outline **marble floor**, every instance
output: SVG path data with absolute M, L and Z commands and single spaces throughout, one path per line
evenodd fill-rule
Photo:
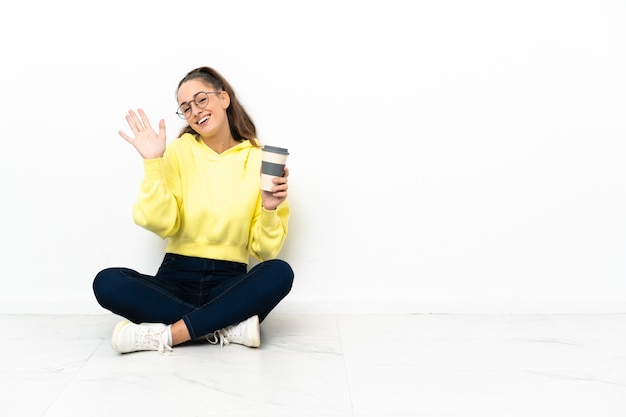
M 119 317 L 108 314 L 92 316 L 44 315 L 0 315 L 3 338 L 0 348 L 0 416 L 22 417 L 171 416 L 361 416 L 568 417 L 587 416 L 591 417 L 626 416 L 626 314 L 584 315 L 317 315 L 273 314 L 262 324 L 262 346 L 256 350 L 237 345 L 226 346 L 197 344 L 176 347 L 169 356 L 150 351 L 119 355 L 110 348 L 110 334 Z

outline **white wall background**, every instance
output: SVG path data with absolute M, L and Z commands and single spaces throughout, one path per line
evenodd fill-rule
M 127 266 L 152 274 L 162 258 L 163 241 L 132 223 L 131 210 L 142 174 L 140 156 L 117 135 L 128 108 L 144 107 L 154 123 L 165 117 L 170 141 L 182 125 L 175 115 L 175 85 L 188 70 L 205 64 L 217 68 L 230 81 L 257 124 L 261 141 L 290 148 L 292 222 L 290 236 L 282 255 L 296 270 L 295 288 L 278 308 L 295 312 L 626 312 L 626 1 L 568 0 L 514 1 L 401 1 L 397 0 L 235 1 L 111 0 L 106 2 L 21 0 L 0 5 L 0 108 L 2 145 L 0 218 L 3 226 L 0 313 L 103 313 L 90 290 L 95 273 L 108 266 Z

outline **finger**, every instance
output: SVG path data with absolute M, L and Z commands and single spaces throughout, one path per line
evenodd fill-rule
M 144 109 L 138 109 L 139 114 L 141 118 L 141 122 L 144 128 L 147 129 L 149 128 L 152 129 L 148 118 L 146 114 L 143 110 Z
M 282 176 L 284 177 L 276 177 L 272 178 L 272 182 L 277 185 L 284 184 L 288 183 L 286 182 L 288 181 L 286 176 Z
M 275 190 L 272 194 L 271 193 L 272 197 L 282 200 L 286 199 L 287 195 L 287 190 Z
M 288 190 L 288 186 L 286 180 L 283 179 L 275 178 L 274 185 L 272 192 L 276 195 L 276 193 L 282 193 L 287 191 Z
M 132 142 L 134 140 L 124 132 L 120 130 L 119 129 L 118 133 L 120 136 L 128 142 Z
M 284 171 L 283 176 L 281 177 L 275 177 L 271 180 L 276 184 L 278 185 L 282 184 L 286 184 L 288 181 L 288 175 L 289 175 L 288 171 Z
M 159 123 L 159 137 L 163 138 L 167 137 L 166 136 L 165 120 L 161 119 Z
M 130 129 L 136 136 L 141 130 L 137 125 L 138 121 L 134 119 L 132 114 L 130 112 L 126 115 L 125 120 L 126 118 L 126 123 L 128 123 L 128 127 L 130 127 Z
M 132 110 L 130 110 L 126 117 L 125 117 L 132 131 L 136 134 L 140 131 L 143 130 L 143 126 L 140 121 L 139 118 L 136 113 Z
M 286 192 L 288 189 L 288 185 L 287 183 L 283 183 L 281 184 L 277 184 L 275 188 L 274 186 L 274 192 Z

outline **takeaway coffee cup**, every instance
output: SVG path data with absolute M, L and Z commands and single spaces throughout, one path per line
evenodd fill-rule
M 271 181 L 275 177 L 282 177 L 284 173 L 284 169 L 288 154 L 288 149 L 274 146 L 265 145 L 263 148 L 261 172 L 261 189 L 265 191 L 272 191 L 272 188 L 276 185 Z

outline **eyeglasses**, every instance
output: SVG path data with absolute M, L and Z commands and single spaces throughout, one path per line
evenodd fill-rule
M 222 92 L 210 91 L 207 92 L 199 92 L 194 95 L 192 102 L 199 108 L 204 108 L 208 105 L 209 101 L 209 94 L 218 94 Z M 192 109 L 190 103 L 184 102 L 177 109 L 176 113 L 179 117 L 183 119 L 187 119 L 191 114 Z

